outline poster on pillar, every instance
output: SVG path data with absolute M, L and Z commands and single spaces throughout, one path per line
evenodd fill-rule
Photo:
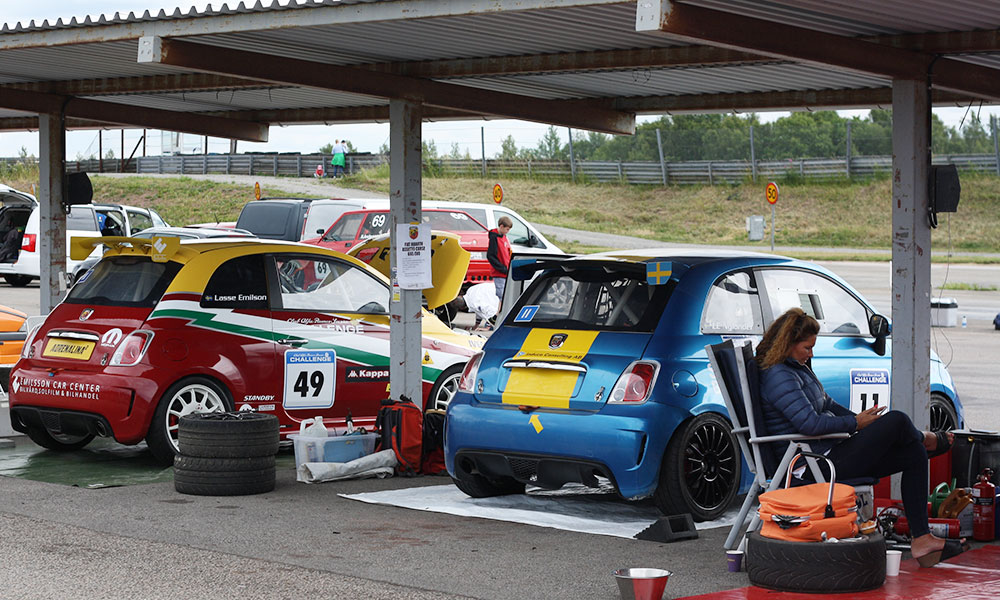
M 850 388 L 850 411 L 859 413 L 874 406 L 883 406 L 889 409 L 890 399 L 890 374 L 888 369 L 851 369 L 850 374 L 851 381 Z
M 398 284 L 401 289 L 415 289 L 420 290 L 433 287 L 431 272 L 430 224 L 413 224 L 398 224 L 396 232 L 396 276 Z

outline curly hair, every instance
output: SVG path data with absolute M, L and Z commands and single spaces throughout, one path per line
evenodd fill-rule
M 808 315 L 800 308 L 792 308 L 777 318 L 766 331 L 756 350 L 756 359 L 760 368 L 764 369 L 769 368 L 784 361 L 790 355 L 792 346 L 818 334 L 820 330 L 820 326 L 816 319 Z

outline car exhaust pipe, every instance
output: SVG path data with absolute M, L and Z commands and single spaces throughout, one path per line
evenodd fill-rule
M 98 436 L 103 437 L 109 437 L 109 433 L 104 423 L 98 420 L 95 424 L 95 431 Z

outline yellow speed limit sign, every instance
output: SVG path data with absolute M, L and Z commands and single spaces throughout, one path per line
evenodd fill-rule
M 503 199 L 503 189 L 500 183 L 496 183 L 493 188 L 493 199 L 495 203 L 500 204 Z
M 777 184 L 773 182 L 769 182 L 766 187 L 765 191 L 765 195 L 768 202 L 773 205 L 778 202 L 779 192 Z
M 256 199 L 260 201 L 261 195 L 261 191 L 259 182 L 255 182 L 254 189 L 254 194 Z

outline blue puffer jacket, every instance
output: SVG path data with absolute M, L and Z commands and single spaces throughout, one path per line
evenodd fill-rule
M 854 413 L 838 404 L 825 393 L 821 384 L 810 368 L 792 359 L 760 371 L 760 389 L 764 427 L 768 435 L 799 433 L 809 436 L 841 432 L 854 432 L 857 424 Z M 824 453 L 839 440 L 818 440 L 809 444 L 814 452 Z

